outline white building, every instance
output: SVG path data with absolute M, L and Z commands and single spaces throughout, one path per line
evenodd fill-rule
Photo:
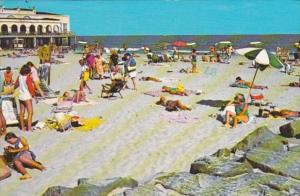
M 75 38 L 75 36 L 70 30 L 70 21 L 69 16 L 51 13 L 43 12 L 39 12 L 34 9 L 10 8 L 5 8 L 1 7 L 0 10 L 0 47 L 5 48 L 12 48 L 14 41 L 18 40 L 22 40 L 25 48 L 34 48 L 40 45 L 46 44 L 50 42 L 55 44 L 59 46 L 64 45 L 70 46 L 71 42 L 71 39 Z

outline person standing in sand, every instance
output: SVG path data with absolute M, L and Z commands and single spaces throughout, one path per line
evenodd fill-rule
M 29 145 L 27 141 L 24 137 L 17 137 L 14 133 L 10 132 L 5 135 L 5 141 L 10 144 L 15 146 L 14 147 L 10 146 L 5 147 L 5 152 L 12 155 L 13 157 L 13 163 L 17 170 L 17 171 L 21 173 L 22 175 L 19 180 L 26 180 L 32 178 L 31 176 L 26 170 L 24 166 L 28 166 L 39 170 L 42 171 L 46 170 L 46 167 L 36 161 L 35 160 L 36 156 L 33 152 L 29 150 Z
M 104 73 L 104 69 L 103 64 L 104 60 L 102 56 L 102 53 L 99 54 L 101 55 L 96 55 L 95 61 L 96 67 L 96 73 L 99 79 L 102 79 L 102 77 Z
M 192 49 L 192 54 L 190 56 L 192 67 L 191 73 L 197 73 L 198 72 L 197 69 L 197 58 L 196 49 Z
M 30 67 L 31 71 L 31 76 L 35 85 L 35 87 L 37 90 L 37 91 L 40 95 L 40 96 L 44 97 L 45 95 L 41 88 L 40 87 L 40 81 L 37 70 L 36 66 L 30 61 L 26 63 L 28 64 L 27 65 Z
M 20 107 L 20 127 L 22 131 L 25 131 L 25 124 L 24 119 L 25 109 L 27 109 L 28 116 L 27 121 L 27 129 L 28 131 L 32 131 L 32 125 L 33 109 L 32 98 L 35 97 L 35 89 L 33 80 L 31 76 L 31 70 L 29 66 L 25 64 L 26 65 L 23 65 L 20 71 L 20 74 L 15 83 L 14 87 L 15 89 L 19 87 L 19 91 L 20 93 L 19 97 Z

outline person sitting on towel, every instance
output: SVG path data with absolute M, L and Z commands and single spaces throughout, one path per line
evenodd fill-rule
M 146 81 L 150 81 L 159 82 L 163 82 L 161 80 L 153 77 L 143 77 L 139 80 Z
M 163 96 L 161 96 L 159 101 L 155 103 L 158 105 L 161 105 L 165 107 L 167 111 L 171 111 L 186 110 L 190 110 L 192 109 L 182 103 L 178 100 L 165 100 L 167 99 Z
M 4 73 L 4 86 L 11 85 L 12 85 L 14 81 L 13 80 L 13 74 L 11 70 L 11 68 L 9 65 L 7 68 L 6 66 L 6 71 Z
M 235 128 L 238 122 L 242 122 L 247 123 L 249 120 L 248 104 L 246 102 L 245 98 L 243 94 L 240 93 L 235 96 L 234 100 L 230 102 L 227 106 L 227 107 L 232 106 L 234 106 L 234 111 L 226 110 L 226 107 L 225 110 L 225 121 L 223 126 L 225 127 L 229 125 L 230 121 L 230 118 L 233 118 L 233 123 L 232 128 Z
M 235 84 L 239 84 L 244 85 L 250 88 L 255 89 L 268 89 L 268 87 L 266 86 L 256 85 L 251 82 L 250 82 L 243 80 L 240 76 L 236 78 Z

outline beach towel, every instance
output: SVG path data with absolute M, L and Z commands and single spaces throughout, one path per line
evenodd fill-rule
M 81 124 L 82 122 L 83 126 L 75 127 L 74 130 L 77 131 L 86 132 L 91 131 L 95 129 L 101 125 L 102 125 L 104 121 L 102 118 L 96 117 L 98 118 L 93 118 L 81 119 Z
M 194 123 L 199 121 L 199 118 L 197 117 L 193 117 L 190 113 L 184 112 L 170 112 L 166 113 L 163 113 L 160 115 L 162 118 L 170 123 Z

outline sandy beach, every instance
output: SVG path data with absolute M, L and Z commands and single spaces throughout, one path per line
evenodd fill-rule
M 237 92 L 247 94 L 249 89 L 233 88 L 228 86 L 239 76 L 247 80 L 252 80 L 255 70 L 250 68 L 251 62 L 242 56 L 234 56 L 229 64 L 197 62 L 201 73 L 195 74 L 178 73 L 180 69 L 191 67 L 190 63 L 176 62 L 172 63 L 168 66 L 145 66 L 147 57 L 142 55 L 136 59 L 138 63 L 138 77 L 149 76 L 166 79 L 161 83 L 138 81 L 137 92 L 131 89 L 122 91 L 124 98 L 103 99 L 99 97 L 101 90 L 101 84 L 110 83 L 109 79 L 101 80 L 92 80 L 88 82 L 94 92 L 87 97 L 94 103 L 86 106 L 75 106 L 74 110 L 82 117 L 103 117 L 104 123 L 96 129 L 89 132 L 69 131 L 61 133 L 54 130 L 44 129 L 30 133 L 22 132 L 16 127 L 9 127 L 8 130 L 23 136 L 28 139 L 31 149 L 37 154 L 37 159 L 49 169 L 42 173 L 35 170 L 28 170 L 34 178 L 23 182 L 18 179 L 20 175 L 16 171 L 12 171 L 12 176 L 0 182 L 0 195 L 41 195 L 48 187 L 58 185 L 75 186 L 77 178 L 92 178 L 98 180 L 122 176 L 129 176 L 141 182 L 145 181 L 158 172 L 188 171 L 191 163 L 200 156 L 212 154 L 221 148 L 232 146 L 255 128 L 266 125 L 277 134 L 278 127 L 288 122 L 286 119 L 256 118 L 249 123 L 238 125 L 236 129 L 223 128 L 222 123 L 211 117 L 211 114 L 219 113 L 219 108 L 197 103 L 202 100 L 231 100 Z M 299 88 L 293 88 L 280 86 L 299 80 L 299 76 L 288 75 L 273 68 L 268 68 L 264 72 L 259 71 L 255 83 L 268 86 L 269 90 L 253 90 L 253 92 L 262 92 L 267 100 L 279 107 L 299 111 L 300 95 Z M 51 74 L 51 88 L 62 92 L 78 88 L 80 69 L 78 62 L 81 56 L 69 53 L 64 59 L 67 63 L 59 65 L 52 65 Z M 171 95 L 166 97 L 172 99 L 178 99 L 192 107 L 192 111 L 168 112 L 162 107 L 152 105 L 160 98 L 146 95 L 143 92 L 158 90 L 164 85 L 175 86 L 179 83 L 175 80 L 180 80 L 186 89 L 203 92 L 199 95 L 192 95 L 184 97 Z M 14 59 L 0 56 L 0 67 L 10 66 L 15 69 L 30 60 L 38 65 L 38 57 L 29 57 Z M 44 120 L 51 115 L 51 106 L 40 102 L 34 105 L 34 120 Z M 179 116 L 192 118 L 192 122 L 175 122 L 169 119 Z M 255 116 L 258 111 L 258 107 L 250 106 L 250 115 Z M 6 145 L 2 136 L 0 142 L 0 155 Z M 300 73 L 300 68 L 296 67 L 295 73 Z M 128 85 L 132 87 L 131 80 Z M 238 64 L 245 61 L 244 65 Z M 14 72 L 14 78 L 18 74 Z M 170 70 L 174 72 L 166 72 Z

